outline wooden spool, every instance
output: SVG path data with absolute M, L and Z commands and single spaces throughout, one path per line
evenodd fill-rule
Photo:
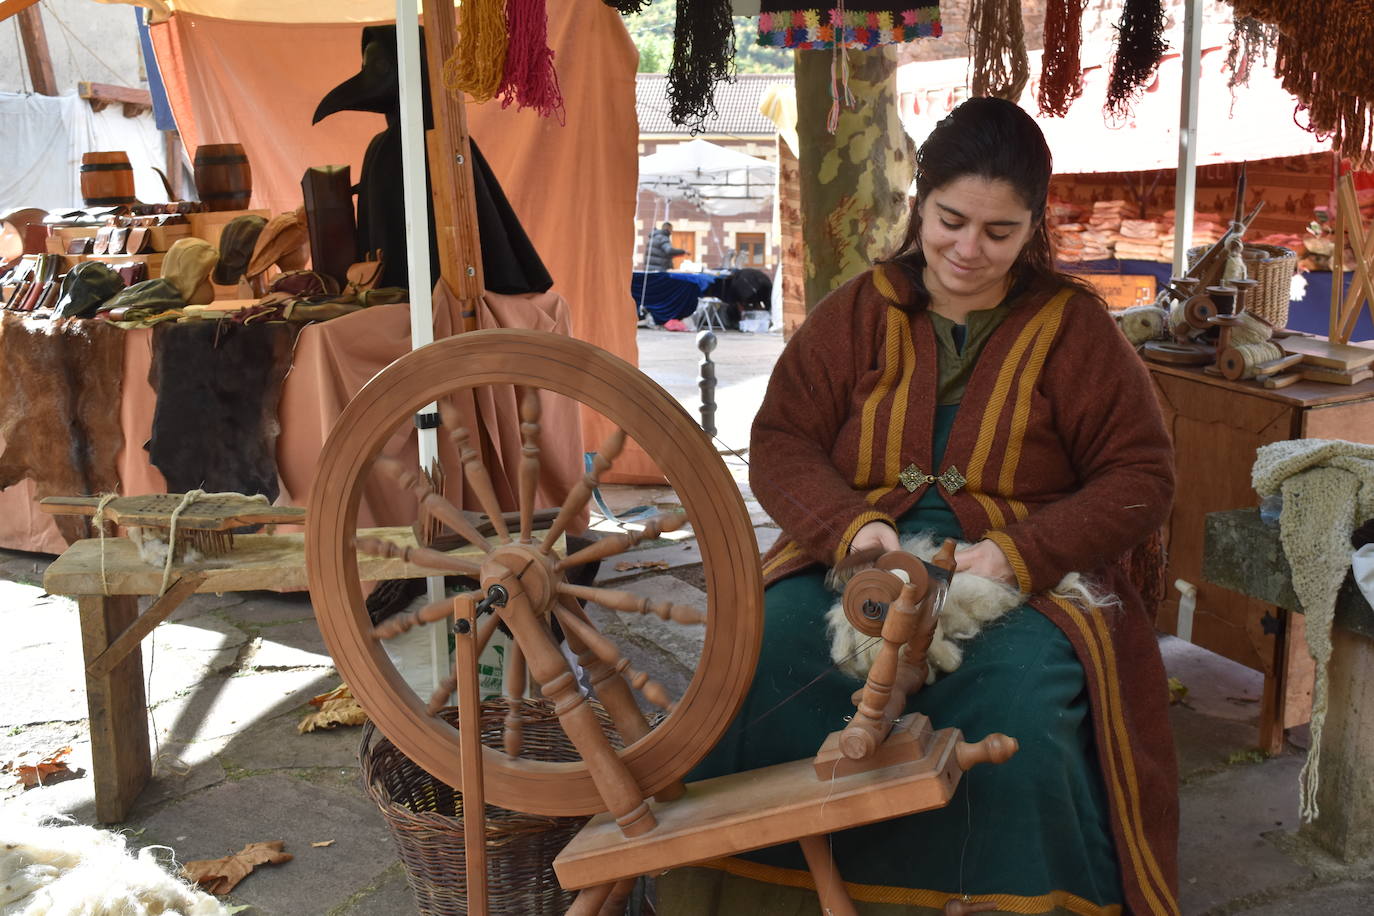
M 105 207 L 136 203 L 132 170 L 127 154 L 123 151 L 98 151 L 83 153 L 80 171 L 80 183 L 84 205 L 88 207 Z
M 251 168 L 242 145 L 237 143 L 200 145 L 197 149 L 193 162 L 194 179 L 201 202 L 211 211 L 241 210 L 248 208 L 252 190 Z

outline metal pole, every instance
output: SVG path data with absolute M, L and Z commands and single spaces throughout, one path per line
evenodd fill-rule
M 1184 276 L 1187 272 L 1187 251 L 1191 244 L 1196 193 L 1196 171 L 1199 87 L 1203 16 L 1201 0 L 1185 0 L 1183 67 L 1183 89 L 1181 98 L 1179 124 L 1179 151 L 1175 203 L 1175 237 L 1173 270 L 1174 276 Z
M 417 0 L 397 0 L 396 11 L 398 60 L 400 69 L 399 94 L 401 120 L 403 191 L 408 261 L 408 278 L 412 350 L 434 341 L 429 253 L 428 192 L 421 67 L 426 65 L 420 54 Z M 437 460 L 437 404 L 430 403 L 416 418 L 420 468 L 429 469 Z M 450 668 L 446 627 L 431 627 L 431 666 L 434 689 L 440 684 Z M 427 581 L 428 598 L 433 602 L 444 598 L 443 577 L 429 577 Z

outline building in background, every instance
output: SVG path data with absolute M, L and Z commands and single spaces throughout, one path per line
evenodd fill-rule
M 775 217 L 776 207 L 773 195 L 761 200 L 758 209 L 731 215 L 712 215 L 684 201 L 667 202 L 655 193 L 641 189 L 638 196 L 635 265 L 642 266 L 650 231 L 666 219 L 673 224 L 673 245 L 688 252 L 678 262 L 689 261 L 706 268 L 751 267 L 773 272 L 779 257 L 779 236 Z M 791 74 L 740 74 L 734 83 L 718 83 L 714 94 L 718 116 L 698 138 L 777 164 L 776 127 L 759 112 L 759 102 L 772 85 L 792 86 Z M 639 124 L 639 156 L 650 155 L 665 146 L 693 140 L 690 130 L 670 122 L 666 75 L 641 73 L 637 78 L 637 109 Z

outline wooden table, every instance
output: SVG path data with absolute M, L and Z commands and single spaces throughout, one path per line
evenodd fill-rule
M 1266 674 L 1259 746 L 1272 752 L 1282 748 L 1284 728 L 1303 723 L 1310 715 L 1311 664 L 1303 636 L 1304 618 L 1278 612 L 1276 605 L 1213 584 L 1203 573 L 1204 518 L 1211 512 L 1257 506 L 1259 499 L 1249 481 L 1258 446 L 1288 439 L 1327 438 L 1374 444 L 1374 380 L 1350 386 L 1301 381 L 1283 389 L 1267 390 L 1251 382 L 1235 382 L 1209 375 L 1198 368 L 1148 363 L 1165 420 L 1174 441 L 1178 484 L 1166 534 L 1168 595 L 1160 608 L 1157 628 L 1174 634 Z M 1192 622 L 1179 620 L 1179 593 L 1172 585 L 1180 580 L 1198 587 Z
M 1319 817 L 1301 830 L 1347 861 L 1356 861 L 1374 853 L 1374 719 L 1369 712 L 1374 706 L 1374 611 L 1349 575 L 1338 594 L 1332 637 L 1333 650 L 1328 669 L 1328 708 L 1322 735 L 1318 791 Z M 1292 589 L 1290 568 L 1280 544 L 1278 526 L 1263 524 L 1256 509 L 1212 513 L 1207 516 L 1202 574 L 1210 583 L 1279 607 L 1296 616 L 1303 611 Z
M 140 615 L 137 597 L 159 595 L 163 571 L 142 561 L 134 544 L 124 537 L 76 541 L 47 568 L 44 588 L 51 594 L 75 597 L 78 601 L 87 693 L 97 820 L 103 823 L 122 821 L 152 774 L 143 671 L 139 643 L 190 594 L 257 590 L 299 591 L 307 588 L 302 534 L 236 536 L 234 553 L 174 567 L 170 588 Z M 365 581 L 425 577 L 444 573 L 396 560 L 358 554 L 360 578 Z M 410 528 L 363 529 L 359 534 L 385 537 L 400 544 L 415 546 Z M 464 547 L 453 554 L 478 556 L 476 548 Z

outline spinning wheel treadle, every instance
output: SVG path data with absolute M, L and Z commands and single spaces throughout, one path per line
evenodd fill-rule
M 397 554 L 441 572 L 461 572 L 479 579 L 483 587 L 471 599 L 489 597 L 495 584 L 506 590 L 505 604 L 477 623 L 478 642 L 491 633 L 498 613 L 517 637 L 512 667 L 529 669 L 556 703 L 584 759 L 573 763 L 544 763 L 519 757 L 519 716 L 508 719 L 504 753 L 488 747 L 482 753 L 486 801 L 505 808 L 555 816 L 592 814 L 612 807 L 627 834 L 653 826 L 642 796 L 669 792 L 729 726 L 750 684 L 762 636 L 762 584 L 755 539 L 739 492 L 705 434 L 669 395 L 628 364 L 588 344 L 544 332 L 491 330 L 446 339 L 413 352 L 381 372 L 347 405 L 323 450 L 309 505 L 306 555 L 311 593 L 324 639 L 343 676 L 383 733 L 406 755 L 455 788 L 463 783 L 458 734 L 406 686 L 379 641 L 417 625 L 445 620 L 454 613 L 454 601 L 443 601 L 374 629 L 365 610 L 354 547 L 360 495 L 369 472 L 389 475 L 417 494 L 424 512 L 433 514 L 483 552 L 474 558 L 359 538 L 355 546 L 366 553 Z M 395 431 L 428 403 L 439 401 L 468 485 L 494 520 L 501 516 L 486 468 L 449 398 L 483 386 L 518 386 L 524 451 L 518 474 L 521 523 L 517 532 L 498 523 L 495 544 L 475 532 L 457 509 L 431 490 L 418 471 L 379 454 Z M 587 502 L 600 474 L 612 465 L 628 436 L 651 456 L 676 490 L 687 516 L 662 515 L 641 532 L 612 535 L 566 558 L 552 547 Z M 567 570 L 614 554 L 690 520 L 700 547 L 706 578 L 707 612 L 612 589 L 582 587 L 565 582 Z M 568 397 L 605 416 L 617 429 L 600 447 L 594 468 L 573 488 L 544 539 L 533 538 L 531 521 L 540 462 L 540 390 Z M 652 614 L 680 623 L 707 624 L 698 672 L 678 699 L 627 663 L 577 604 L 580 597 L 624 613 Z M 615 751 L 599 732 L 577 736 L 569 721 L 588 711 L 549 635 L 548 619 L 556 617 L 619 729 L 626 748 Z M 651 732 L 629 694 L 630 687 L 670 714 Z M 613 803 L 617 791 L 638 797 Z

